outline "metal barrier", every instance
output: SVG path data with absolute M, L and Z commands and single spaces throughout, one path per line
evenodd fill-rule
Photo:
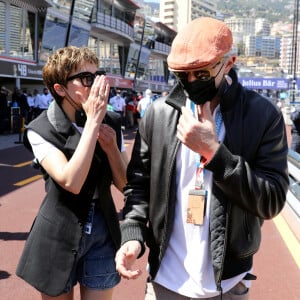
M 17 144 L 22 144 L 22 134 L 24 130 L 24 119 L 21 115 L 20 107 L 12 107 L 11 110 L 11 132 L 13 133 L 17 133 L 19 134 L 19 138 L 18 141 L 14 142 Z
M 300 225 L 300 154 L 292 150 L 289 150 L 288 157 L 288 166 L 290 183 L 289 188 L 287 195 L 287 200 L 283 214 L 287 222 L 299 240 L 300 240 L 300 229 L 299 231 Z
M 20 132 L 22 127 L 22 123 L 20 107 L 11 107 L 11 132 L 14 133 L 18 133 Z

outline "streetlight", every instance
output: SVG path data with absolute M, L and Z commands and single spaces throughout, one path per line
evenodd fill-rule
M 146 21 L 146 17 L 141 16 L 143 17 L 141 17 L 142 22 L 143 23 L 139 24 L 139 32 L 142 28 L 140 41 L 138 55 L 136 63 L 136 68 L 135 70 L 133 83 L 134 87 L 136 87 L 136 83 L 137 77 L 139 70 L 140 59 L 142 50 L 144 37 L 145 31 Z
M 298 32 L 299 12 L 299 0 L 295 0 L 294 9 L 293 29 L 292 44 L 292 55 L 291 68 L 291 72 L 293 76 L 292 85 L 292 100 L 294 103 L 295 99 L 295 94 L 297 83 L 297 50 L 298 36 Z

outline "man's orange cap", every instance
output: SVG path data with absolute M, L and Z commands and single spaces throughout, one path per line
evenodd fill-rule
M 227 53 L 231 50 L 232 44 L 232 33 L 225 23 L 216 19 L 208 17 L 200 17 L 190 22 L 180 31 L 178 33 L 172 43 L 171 50 L 167 60 L 169 69 L 173 71 L 183 71 L 200 69 L 218 61 Z

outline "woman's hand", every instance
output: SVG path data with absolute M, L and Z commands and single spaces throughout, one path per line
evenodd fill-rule
M 98 141 L 101 147 L 106 154 L 108 158 L 112 173 L 113 181 L 114 184 L 121 193 L 124 187 L 127 182 L 126 173 L 128 162 L 126 151 L 120 153 L 117 143 L 116 134 L 115 130 L 106 124 L 101 124 L 99 128 Z
M 109 95 L 110 90 L 110 86 L 106 78 L 106 76 L 102 75 L 96 77 L 92 86 L 88 97 L 86 101 L 84 99 L 82 102 L 82 106 L 87 116 L 87 118 L 91 118 L 96 120 L 100 124 L 104 118 L 106 111 Z
M 106 124 L 101 124 L 99 128 L 98 139 L 98 141 L 102 149 L 107 153 L 111 152 L 111 151 L 113 147 L 117 147 L 116 139 L 116 135 L 115 130 Z

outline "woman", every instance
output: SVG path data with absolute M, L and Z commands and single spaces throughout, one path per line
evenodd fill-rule
M 47 110 L 29 124 L 24 136 L 25 145 L 32 150 L 44 175 L 46 190 L 46 195 L 33 224 L 17 269 L 17 274 L 41 292 L 42 300 L 52 299 L 67 300 L 73 299 L 73 288 L 79 281 L 82 300 L 108 300 L 112 298 L 113 287 L 121 280 L 115 269 L 114 256 L 120 242 L 120 236 L 118 219 L 110 190 L 112 182 L 121 192 L 126 182 L 127 159 L 123 144 L 120 117 L 113 112 L 106 111 L 110 87 L 105 76 L 98 71 L 98 60 L 95 54 L 87 48 L 79 48 L 70 46 L 58 50 L 50 56 L 43 69 L 44 82 L 55 99 Z

